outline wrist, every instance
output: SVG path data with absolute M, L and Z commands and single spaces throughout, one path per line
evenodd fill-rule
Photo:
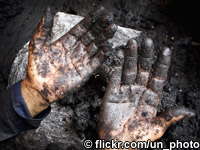
M 39 92 L 40 91 L 38 91 L 32 87 L 30 82 L 25 78 L 22 82 L 21 85 L 21 89 L 22 95 L 27 106 L 32 117 L 34 117 L 40 113 L 44 110 L 49 107 L 50 104 L 45 100 Z

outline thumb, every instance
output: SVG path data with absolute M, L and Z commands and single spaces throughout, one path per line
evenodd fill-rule
M 173 123 L 181 120 L 186 117 L 190 118 L 195 116 L 195 112 L 186 108 L 182 106 L 175 106 L 177 107 L 170 108 L 161 114 L 160 116 L 156 117 L 151 121 L 152 127 L 153 130 L 151 131 L 153 132 L 152 135 L 151 140 L 154 141 L 160 138 L 165 132 L 169 126 Z
M 53 14 L 50 7 L 48 5 L 44 12 L 44 14 L 42 18 L 34 35 L 31 41 L 31 44 L 34 44 L 32 45 L 37 44 L 35 45 L 39 44 L 39 46 L 42 46 L 46 41 L 49 36 L 50 33 L 53 25 Z

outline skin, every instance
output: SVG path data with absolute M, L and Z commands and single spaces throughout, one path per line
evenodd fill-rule
M 170 65 L 171 59 L 171 50 L 168 48 L 164 48 L 160 55 L 159 55 L 153 71 L 152 77 L 150 79 L 150 75 L 152 68 L 152 63 L 154 46 L 153 41 L 149 38 L 143 39 L 143 41 L 139 56 L 138 57 L 138 52 L 137 43 L 134 39 L 130 39 L 127 44 L 125 50 L 125 56 L 120 50 L 117 55 L 120 60 L 116 66 L 114 71 L 109 82 L 106 92 L 104 96 L 102 105 L 101 110 L 99 124 L 99 135 L 100 139 L 109 140 L 113 139 L 123 141 L 146 141 L 149 139 L 152 141 L 159 139 L 165 132 L 168 127 L 173 123 L 182 119 L 185 117 L 191 117 L 195 116 L 195 113 L 183 107 L 177 107 L 171 108 L 162 113 L 160 116 L 156 116 L 158 103 L 159 103 L 159 98 L 162 93 L 164 83 L 167 77 L 167 73 Z
M 113 22 L 112 15 L 106 13 L 102 6 L 91 12 L 78 24 L 62 37 L 53 43 L 49 42 L 51 38 L 50 34 L 53 24 L 53 16 L 49 7 L 47 8 L 33 37 L 29 45 L 29 56 L 27 74 L 26 78 L 23 80 L 21 88 L 23 97 L 27 105 L 31 115 L 34 117 L 49 106 L 52 103 L 68 95 L 68 93 L 77 89 L 85 83 L 96 69 L 101 65 L 105 58 L 105 52 L 109 51 L 110 47 L 107 40 L 112 38 L 118 27 Z M 159 116 L 156 116 L 159 99 L 167 74 L 171 59 L 171 52 L 169 48 L 165 48 L 162 53 L 158 58 L 154 72 L 151 79 L 149 78 L 151 70 L 153 53 L 153 43 L 151 39 L 144 39 L 139 59 L 137 53 L 137 43 L 132 39 L 128 41 L 125 52 L 125 59 L 122 52 L 117 53 L 120 61 L 115 68 L 102 103 L 99 125 L 99 135 L 101 139 L 109 140 L 114 139 L 125 141 L 145 141 L 148 139 L 154 141 L 162 136 L 167 128 L 173 123 L 185 117 L 191 117 L 196 114 L 183 107 L 175 107 L 168 110 Z
M 89 13 L 84 19 L 58 40 L 52 43 L 50 42 L 51 38 L 50 34 L 53 24 L 53 15 L 49 7 L 48 7 L 45 12 L 35 33 L 29 45 L 29 53 L 27 75 L 25 79 L 23 80 L 21 88 L 22 88 L 22 94 L 32 116 L 35 116 L 45 109 L 52 103 L 67 96 L 69 92 L 71 92 L 77 89 L 83 85 L 90 77 L 95 70 L 101 65 L 105 58 L 105 52 L 109 50 L 111 45 L 106 41 L 111 38 L 112 38 L 118 27 L 113 23 L 113 16 L 105 11 L 104 7 L 99 7 Z

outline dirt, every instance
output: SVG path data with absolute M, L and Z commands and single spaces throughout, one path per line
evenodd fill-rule
M 13 59 L 20 48 L 30 39 L 33 34 L 46 5 L 50 4 L 55 13 L 61 11 L 68 13 L 85 16 L 94 6 L 102 4 L 106 6 L 108 10 L 114 14 L 115 22 L 118 25 L 144 31 L 147 36 L 152 38 L 155 43 L 155 56 L 163 47 L 168 46 L 172 49 L 172 63 L 164 89 L 162 98 L 159 105 L 158 114 L 168 108 L 177 105 L 182 105 L 194 110 L 197 114 L 195 118 L 185 119 L 171 126 L 160 140 L 168 147 L 170 141 L 174 141 L 178 140 L 183 141 L 200 141 L 200 65 L 200 50 L 200 46 L 196 43 L 200 42 L 200 37 L 198 36 L 199 24 L 196 20 L 197 16 L 198 5 L 194 2 L 192 3 L 186 0 L 167 0 L 163 1 L 157 0 L 112 0 L 108 1 L 104 0 L 75 0 L 71 1 L 59 0 L 48 0 L 41 1 L 37 0 L 33 1 L 27 0 L 0 0 L 1 23 L 0 24 L 0 39 L 1 43 L 0 50 L 0 91 L 6 88 L 8 81 L 7 81 Z M 107 83 L 103 76 L 100 72 L 100 76 L 93 76 L 80 90 L 59 103 L 64 106 L 69 106 L 75 111 L 74 124 L 79 137 L 94 140 L 98 138 L 97 133 L 97 124 L 101 101 L 105 91 Z M 45 149 L 62 149 L 58 144 L 53 143 Z M 10 149 L 17 149 L 18 145 L 11 145 Z M 73 145 L 67 149 L 75 149 Z

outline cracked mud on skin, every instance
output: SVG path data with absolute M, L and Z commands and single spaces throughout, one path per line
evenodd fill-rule
M 59 39 L 53 43 L 49 43 L 51 38 L 49 35 L 53 24 L 53 16 L 49 7 L 48 7 L 30 43 L 29 48 L 29 57 L 27 77 L 23 82 L 30 87 L 37 90 L 45 100 L 49 103 L 51 103 L 64 97 L 68 95 L 68 92 L 72 92 L 82 86 L 89 78 L 92 74 L 102 63 L 105 59 L 105 52 L 111 49 L 111 45 L 107 44 L 107 40 L 113 37 L 118 27 L 113 23 L 113 18 L 112 14 L 106 12 L 106 11 L 103 7 L 99 7 L 94 10 L 87 15 L 83 20 L 74 27 L 67 33 Z
M 106 92 L 104 96 L 100 115 L 99 128 L 99 134 L 101 139 L 109 140 L 114 139 L 125 141 L 146 141 L 149 139 L 152 141 L 159 139 L 164 133 L 167 128 L 174 122 L 178 121 L 186 117 L 192 117 L 196 114 L 194 112 L 186 108 L 182 107 L 177 107 L 171 108 L 164 112 L 160 116 L 156 116 L 159 101 L 159 97 L 162 91 L 164 84 L 165 79 L 166 79 L 171 60 L 171 50 L 168 48 L 164 48 L 160 55 L 158 57 L 153 74 L 151 78 L 149 77 L 151 72 L 154 47 L 153 41 L 149 38 L 144 38 L 140 51 L 139 58 L 137 54 L 138 52 L 137 43 L 134 39 L 130 39 L 127 43 L 125 50 L 125 56 L 119 50 L 118 55 L 120 59 L 119 63 L 115 66 L 115 70 L 112 75 L 109 82 Z

